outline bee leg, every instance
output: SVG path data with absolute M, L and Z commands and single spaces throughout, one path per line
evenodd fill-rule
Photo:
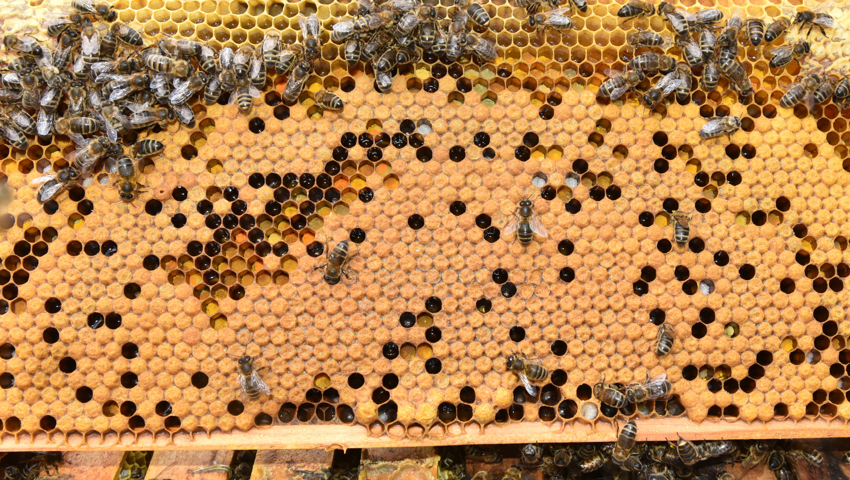
M 324 265 L 319 265 L 313 268 L 311 271 L 314 271 L 323 268 L 327 266 L 327 264 L 322 264 Z

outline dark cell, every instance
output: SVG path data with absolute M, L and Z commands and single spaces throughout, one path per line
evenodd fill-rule
M 727 180 L 729 184 L 734 185 L 732 186 L 739 185 L 742 181 L 742 176 L 739 172 L 735 171 L 732 171 L 727 174 Z
M 395 148 L 399 149 L 404 148 L 407 144 L 407 137 L 401 133 L 397 133 L 392 136 L 392 144 Z
M 492 226 L 484 230 L 483 235 L 484 240 L 490 243 L 494 243 L 500 239 L 500 230 Z
M 667 253 L 672 249 L 672 245 L 669 239 L 661 239 L 657 244 L 657 249 L 662 253 Z
M 321 256 L 324 252 L 324 245 L 319 242 L 315 241 L 310 243 L 306 248 L 308 255 L 315 258 Z
M 459 162 L 465 159 L 466 155 L 465 148 L 458 146 L 452 146 L 449 151 L 449 157 L 451 161 Z
M 281 185 L 286 188 L 291 189 L 295 188 L 298 184 L 298 176 L 291 172 L 285 174 L 282 178 Z
M 321 201 L 324 197 L 324 193 L 321 189 L 316 187 L 309 190 L 308 195 L 308 199 L 313 202 L 317 202 Z
M 216 230 L 213 234 L 214 241 L 220 243 L 218 244 L 223 244 L 230 240 L 231 236 L 230 235 L 230 231 L 224 228 L 221 228 Z
M 561 240 L 558 245 L 558 249 L 559 253 L 565 256 L 569 256 L 574 251 L 574 247 L 573 243 L 569 240 Z
M 475 135 L 473 139 L 476 146 L 482 148 L 487 147 L 490 143 L 490 135 L 485 132 L 480 132 Z
M 486 159 L 490 160 L 494 159 L 496 155 L 495 150 L 489 147 L 488 147 L 483 150 L 482 151 L 482 156 Z
M 414 133 L 416 134 L 411 135 L 408 140 L 411 147 L 416 148 L 418 149 L 424 145 L 424 137 L 420 134 L 418 133 Z
M 422 147 L 417 149 L 416 154 L 416 158 L 420 161 L 424 163 L 430 161 L 432 158 L 432 150 L 428 147 Z
M 484 214 L 480 214 L 476 217 L 475 221 L 477 226 L 482 229 L 485 229 L 491 226 L 491 219 L 488 215 Z
M 258 134 L 263 132 L 265 128 L 265 122 L 261 119 L 255 117 L 249 121 L 248 127 L 251 132 L 255 134 Z
M 306 217 L 299 215 L 295 215 L 291 220 L 291 226 L 296 230 L 300 230 L 306 227 L 307 221 Z
M 230 186 L 223 190 L 223 197 L 228 201 L 232 202 L 238 199 L 239 195 L 239 191 L 236 187 Z
M 400 124 L 400 128 L 401 132 L 408 135 L 414 132 L 415 130 L 415 124 L 412 120 L 408 119 L 404 119 Z
M 412 328 L 416 323 L 416 317 L 413 313 L 409 312 L 405 312 L 400 315 L 400 325 L 405 328 Z
M 380 133 L 379 135 L 375 137 L 375 145 L 381 148 L 386 148 L 390 143 L 390 136 L 386 133 Z
M 597 185 L 591 187 L 589 191 L 589 195 L 593 200 L 597 201 L 601 201 L 605 196 L 605 190 L 601 187 Z
M 515 149 L 515 158 L 523 162 L 529 160 L 531 155 L 531 152 L 529 148 L 524 146 L 520 146 Z
M 127 372 L 122 374 L 120 378 L 120 382 L 124 388 L 130 389 L 138 385 L 138 377 L 135 373 L 131 372 Z
M 143 265 L 146 270 L 152 271 L 160 266 L 160 259 L 156 256 L 151 254 L 147 256 L 143 259 Z
M 557 356 L 562 356 L 566 354 L 567 350 L 567 345 L 564 341 L 560 340 L 556 340 L 556 341 L 552 343 L 551 348 L 552 353 Z
M 540 196 L 545 200 L 553 200 L 557 195 L 557 190 L 553 187 L 549 185 L 545 185 L 545 186 L 541 188 Z
M 641 296 L 645 295 L 649 292 L 649 287 L 647 283 L 641 280 L 638 281 L 633 284 L 633 290 L 636 295 Z
M 641 277 L 644 281 L 649 282 L 653 281 L 656 277 L 656 272 L 654 267 L 648 266 L 644 266 L 641 270 Z
M 363 203 L 367 203 L 371 201 L 374 197 L 374 193 L 371 188 L 367 187 L 365 187 L 359 191 L 358 197 Z
M 752 265 L 748 264 L 743 264 L 739 269 L 739 274 L 741 278 L 745 280 L 749 280 L 753 278 L 755 274 L 755 269 Z
M 370 148 L 373 144 L 373 138 L 371 134 L 367 133 L 362 133 L 358 138 L 358 143 L 361 147 L 366 148 Z
M 267 214 L 271 216 L 275 216 L 281 213 L 282 209 L 282 205 L 278 202 L 274 200 L 267 202 L 264 209 Z
M 256 189 L 262 187 L 264 184 L 264 176 L 260 173 L 255 173 L 250 175 L 248 180 L 249 186 Z M 177 188 L 182 188 L 181 186 Z
M 211 229 L 215 229 L 220 226 L 222 221 L 220 216 L 214 213 L 207 216 L 205 220 L 205 224 L 207 228 Z
M 104 256 L 110 257 L 115 254 L 118 250 L 118 246 L 113 240 L 108 240 L 101 245 L 101 252 Z
M 187 251 L 191 256 L 195 256 L 200 255 L 203 251 L 203 244 L 197 241 L 191 241 L 187 246 Z
M 240 215 L 244 214 L 247 210 L 247 203 L 242 200 L 237 200 L 231 204 L 231 208 L 232 212 L 236 215 Z
M 720 266 L 724 266 L 728 264 L 729 262 L 729 255 L 724 251 L 720 251 L 714 254 L 714 261 L 716 265 Z
M 389 342 L 383 346 L 382 350 L 384 357 L 391 360 L 397 358 L 399 354 L 399 346 L 392 342 Z
M 549 105 L 542 105 L 539 110 L 539 115 L 541 119 L 546 120 L 551 120 L 554 116 L 555 110 Z
M 381 160 L 383 155 L 383 151 L 377 147 L 372 147 L 367 150 L 367 159 L 374 162 Z
M 331 176 L 326 173 L 321 173 L 316 178 L 316 184 L 318 188 L 325 189 L 330 188 L 333 184 L 333 180 Z
M 615 185 L 610 185 L 606 190 L 606 195 L 608 199 L 612 200 L 616 200 L 620 198 L 621 196 L 621 188 Z
M 476 309 L 482 313 L 488 313 L 492 308 L 492 302 L 486 298 L 482 298 L 476 301 Z
M 450 206 L 450 211 L 453 215 L 458 216 L 464 214 L 466 211 L 466 206 L 463 202 L 458 200 L 451 203 Z
M 679 209 L 679 202 L 672 198 L 668 198 L 663 201 L 662 206 L 664 210 L 668 213 L 673 213 Z
M 213 203 L 205 199 L 198 202 L 197 206 L 197 210 L 199 214 L 206 215 L 212 213 L 213 209 Z
M 652 324 L 659 325 L 663 324 L 666 318 L 666 315 L 664 311 L 658 308 L 651 310 L 649 317 Z
M 289 190 L 285 188 L 278 188 L 273 192 L 273 196 L 276 202 L 284 202 L 290 199 L 291 195 Z
M 698 172 L 694 177 L 694 184 L 700 187 L 705 187 L 710 182 L 710 177 L 707 172 Z
M 290 115 L 289 108 L 285 105 L 279 105 L 274 107 L 273 114 L 274 117 L 279 120 L 286 120 Z
M 682 291 L 688 295 L 694 295 L 698 290 L 698 286 L 696 281 L 691 279 L 686 281 L 682 284 Z
M 88 215 L 92 213 L 94 208 L 93 204 L 90 200 L 86 199 L 79 202 L 77 209 L 78 212 L 83 215 Z
M 87 319 L 87 323 L 89 327 L 93 329 L 97 329 L 104 325 L 104 316 L 99 313 L 95 312 L 88 315 Z
M 162 204 L 159 200 L 151 199 L 146 202 L 145 207 L 145 212 L 150 215 L 154 216 L 160 213 L 162 209 Z
M 358 373 L 354 373 L 349 375 L 347 383 L 350 387 L 356 390 L 362 387 L 365 383 L 365 379 L 362 374 Z
M 335 161 L 330 161 L 325 164 L 325 173 L 332 176 L 337 175 L 341 170 L 340 164 Z
M 329 202 L 334 203 L 338 202 L 341 198 L 341 194 L 336 188 L 331 188 L 325 191 L 324 198 Z M 362 190 L 361 193 L 362 196 Z
M 662 158 L 658 158 L 660 159 L 656 159 L 653 166 L 655 171 L 659 173 L 664 173 L 668 171 L 669 169 L 669 163 L 666 159 Z
M 528 132 L 523 137 L 522 141 L 524 145 L 530 148 L 533 148 L 537 146 L 539 142 L 539 137 L 536 133 Z
M 716 314 L 715 314 L 714 310 L 708 307 L 705 307 L 700 310 L 699 315 L 700 321 L 706 324 L 710 324 L 714 322 L 716 318 Z
M 398 385 L 399 381 L 398 376 L 392 373 L 384 375 L 382 379 L 382 383 L 383 387 L 387 390 L 391 390 L 395 389 Z
M 565 210 L 572 214 L 577 214 L 581 209 L 581 202 L 574 198 L 569 201 L 570 202 L 565 203 Z
M 492 275 L 492 279 L 495 283 L 500 284 L 505 283 L 508 279 L 508 272 L 505 270 L 500 268 L 493 271 Z
M 767 215 L 764 211 L 758 210 L 752 213 L 751 219 L 753 224 L 757 226 L 761 226 L 765 224 L 767 220 Z
M 335 161 L 340 162 L 345 161 L 348 157 L 348 150 L 343 147 L 335 147 L 332 153 L 332 157 Z
M 509 335 L 512 341 L 519 342 L 525 339 L 526 333 L 523 327 L 517 326 L 513 326 L 509 331 Z
M 425 304 L 426 310 L 431 313 L 439 313 L 442 309 L 442 301 L 437 297 L 433 296 L 426 299 Z
M 587 161 L 583 159 L 578 159 L 573 162 L 572 167 L 573 171 L 578 174 L 583 174 L 588 171 L 589 165 Z
M 575 278 L 575 273 L 573 269 L 569 267 L 565 267 L 560 270 L 559 275 L 560 279 L 565 282 L 568 283 L 572 282 Z
M 695 253 L 701 253 L 705 248 L 705 244 L 703 240 L 699 238 L 692 238 L 688 244 L 689 250 Z
M 341 138 L 340 143 L 346 148 L 350 148 L 354 147 L 357 143 L 357 136 L 350 132 L 346 132 L 348 133 L 343 134 Z
M 120 314 L 112 312 L 105 316 L 105 323 L 108 328 L 113 330 L 118 328 L 122 325 L 123 321 L 122 317 Z
M 654 215 L 650 212 L 642 212 L 639 216 L 639 224 L 645 227 L 651 227 L 654 223 Z
M 225 228 L 230 229 L 235 229 L 238 225 L 239 219 L 235 214 L 229 213 L 224 216 L 222 220 L 222 224 Z
M 50 297 L 45 302 L 45 311 L 52 314 L 57 313 L 61 310 L 62 304 L 60 300 L 54 297 Z
M 87 242 L 84 247 L 84 251 L 87 255 L 92 256 L 96 255 L 100 251 L 100 247 L 98 243 L 96 241 L 92 240 L 92 241 Z
M 408 220 L 408 224 L 412 229 L 417 230 L 421 229 L 424 225 L 424 219 L 420 214 L 415 214 L 410 216 Z
M 682 265 L 675 267 L 674 272 L 675 277 L 679 281 L 684 281 L 688 279 L 690 274 L 689 273 L 689 269 Z
M 43 207 L 45 212 L 49 215 L 51 215 L 55 214 L 59 207 L 58 204 L 59 203 L 55 200 L 51 200 L 47 202 L 46 202 Z
M 432 374 L 436 374 L 441 372 L 442 366 L 441 361 L 437 358 L 433 357 L 428 359 L 425 363 L 425 368 L 427 373 Z
M 359 228 L 354 228 L 350 233 L 350 241 L 357 244 L 362 243 L 366 237 L 366 232 Z
M 511 282 L 505 282 L 501 287 L 501 293 L 503 297 L 509 298 L 513 297 L 517 292 L 517 287 Z
M 308 189 L 315 185 L 315 178 L 312 174 L 304 173 L 299 178 L 299 183 L 303 188 Z
M 432 343 L 435 343 L 441 340 L 442 336 L 441 330 L 437 326 L 432 326 L 427 329 L 425 333 L 426 340 Z

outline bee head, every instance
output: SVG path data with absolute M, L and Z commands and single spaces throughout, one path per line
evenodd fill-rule
M 514 366 L 519 366 L 519 364 L 520 360 L 516 357 L 512 355 L 510 356 L 509 356 L 506 362 L 506 365 L 508 369 L 514 369 Z
M 238 361 L 239 368 L 241 372 L 246 374 L 251 372 L 252 368 L 251 361 L 251 357 L 246 355 L 239 358 Z
M 795 22 L 797 23 L 801 23 L 805 21 L 806 19 L 806 12 L 798 12 L 795 18 Z

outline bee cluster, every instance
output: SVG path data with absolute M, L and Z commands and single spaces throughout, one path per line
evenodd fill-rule
M 637 86 L 658 72 L 666 73 L 639 97 L 642 104 L 650 110 L 675 92 L 676 100 L 681 104 L 687 103 L 695 82 L 694 75 L 700 75 L 703 90 L 709 92 L 717 89 L 721 77 L 728 79 L 731 88 L 738 92 L 741 103 L 747 103 L 754 93 L 753 85 L 739 56 L 747 45 L 754 48 L 774 42 L 796 25 L 799 31 L 808 26 L 807 38 L 815 27 L 826 36 L 826 29 L 835 26 L 834 18 L 824 11 L 827 6 L 779 17 L 768 25 L 762 18 L 747 17 L 742 8 L 735 8 L 723 27 L 718 26 L 725 16 L 718 8 L 706 8 L 693 13 L 663 1 L 656 7 L 651 3 L 633 0 L 618 10 L 618 17 L 629 19 L 661 15 L 674 37 L 648 31 L 631 32 L 627 36 L 627 41 L 637 54 L 628 63 L 625 71 L 608 70 L 609 78 L 599 87 L 599 96 L 616 100 L 629 91 L 636 91 Z M 805 101 L 809 107 L 832 100 L 843 107 L 850 96 L 850 83 L 847 79 L 813 74 L 801 79 L 781 100 L 781 106 L 790 107 Z M 799 39 L 771 50 L 772 57 L 769 63 L 770 69 L 784 69 L 794 60 L 801 61 L 812 50 L 808 40 Z M 700 132 L 701 138 L 708 139 L 724 135 L 730 136 L 741 127 L 741 118 L 736 116 L 724 117 L 717 116 L 710 119 Z M 670 55 L 647 49 L 660 49 L 665 51 L 675 45 L 683 58 L 679 60 Z
M 799 470 L 804 469 L 810 476 L 818 473 L 830 475 L 830 478 L 845 478 L 841 472 L 841 462 L 847 463 L 848 454 L 841 460 L 830 454 L 818 452 L 812 445 L 803 442 L 762 440 L 756 441 L 689 441 L 680 437 L 676 442 L 636 442 L 637 429 L 634 422 L 628 422 L 619 433 L 617 441 L 612 443 L 552 444 L 527 444 L 519 447 L 518 460 L 515 452 L 502 448 L 476 446 L 444 447 L 440 463 L 440 477 L 450 480 L 517 480 L 541 477 L 546 480 L 574 480 L 596 478 L 656 480 L 696 479 L 703 480 L 733 480 L 741 478 L 757 467 L 766 468 L 779 480 L 797 479 Z
M 489 26 L 490 16 L 482 6 L 469 0 L 461 0 L 451 7 L 447 17 L 440 18 L 436 7 L 418 0 L 391 0 L 376 4 L 368 0 L 360 0 L 356 18 L 340 21 L 332 27 L 331 40 L 344 46 L 344 58 L 352 68 L 359 62 L 369 65 L 373 71 L 376 89 L 381 92 L 388 92 L 392 85 L 392 75 L 397 66 L 418 62 L 427 54 L 442 58 L 448 63 L 453 63 L 463 56 L 470 54 L 482 62 L 494 61 L 497 56 L 495 44 L 481 36 Z

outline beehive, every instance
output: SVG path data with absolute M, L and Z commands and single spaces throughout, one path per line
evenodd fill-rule
M 672 101 L 647 111 L 632 98 L 614 103 L 595 97 L 605 71 L 632 56 L 616 13 L 622 2 L 599 0 L 573 19 L 579 29 L 561 34 L 524 27 L 525 11 L 502 0 L 485 2 L 501 57 L 493 64 L 444 64 L 432 57 L 398 72 L 390 94 L 377 93 L 368 74 L 348 66 L 323 32 L 322 58 L 299 103 L 289 108 L 279 102 L 285 78 L 275 78 L 247 117 L 233 106 L 193 104 L 199 125 L 191 130 L 174 125 L 152 136 L 168 143 L 165 153 L 145 164 L 143 181 L 151 190 L 133 205 L 123 204 L 104 173 L 55 202 L 39 205 L 30 182 L 49 168 L 64 168 L 69 141 L 32 145 L 25 153 L 0 146 L 2 177 L 17 197 L 1 219 L 0 412 L 6 444 L 34 434 L 38 439 L 129 434 L 136 440 L 206 433 L 226 443 L 231 433 L 268 428 L 291 433 L 300 425 L 356 424 L 348 430 L 327 425 L 315 431 L 438 439 L 493 424 L 543 425 L 553 431 L 576 422 L 609 422 L 616 413 L 591 397 L 591 386 L 605 379 L 626 384 L 663 373 L 673 382 L 674 401 L 619 412 L 641 418 L 684 416 L 673 423 L 698 435 L 705 420 L 745 426 L 755 421 L 816 420 L 838 428 L 850 417 L 845 279 L 850 273 L 847 249 L 848 114 L 831 103 L 814 108 L 780 109 L 778 99 L 800 71 L 799 65 L 772 73 L 763 52 L 771 47 L 748 48 L 746 64 L 757 94 L 743 106 L 724 79 L 715 93 L 695 90 L 686 106 Z M 356 3 L 120 0 L 119 20 L 143 24 L 145 33 L 199 38 L 219 46 L 260 42 L 266 29 L 279 29 L 288 43 L 297 40 L 297 14 L 315 12 L 326 28 L 356 9 Z M 534 209 L 550 233 L 527 248 L 500 235 L 522 196 L 537 193 Z M 517 351 L 539 360 L 552 372 L 539 398 L 527 398 L 503 359 Z M 240 398 L 234 355 L 255 355 L 273 394 L 254 404 Z M 329 247 L 348 238 L 353 244 L 352 279 L 329 287 L 318 270 Z M 744 127 L 729 139 L 702 141 L 697 133 L 708 116 L 740 114 Z M 691 242 L 683 250 L 673 244 L 670 212 L 692 212 Z M 309 96 L 321 88 L 335 90 L 346 103 L 341 113 L 321 112 Z M 673 327 L 677 340 L 671 355 L 660 359 L 653 353 L 656 330 L 664 322 Z M 752 1 L 747 14 L 771 19 L 787 4 Z M 627 28 L 665 30 L 661 17 L 634 20 Z M 497 427 L 482 440 L 501 441 Z M 712 2 L 682 4 L 693 11 Z M 720 1 L 726 16 L 736 3 Z

